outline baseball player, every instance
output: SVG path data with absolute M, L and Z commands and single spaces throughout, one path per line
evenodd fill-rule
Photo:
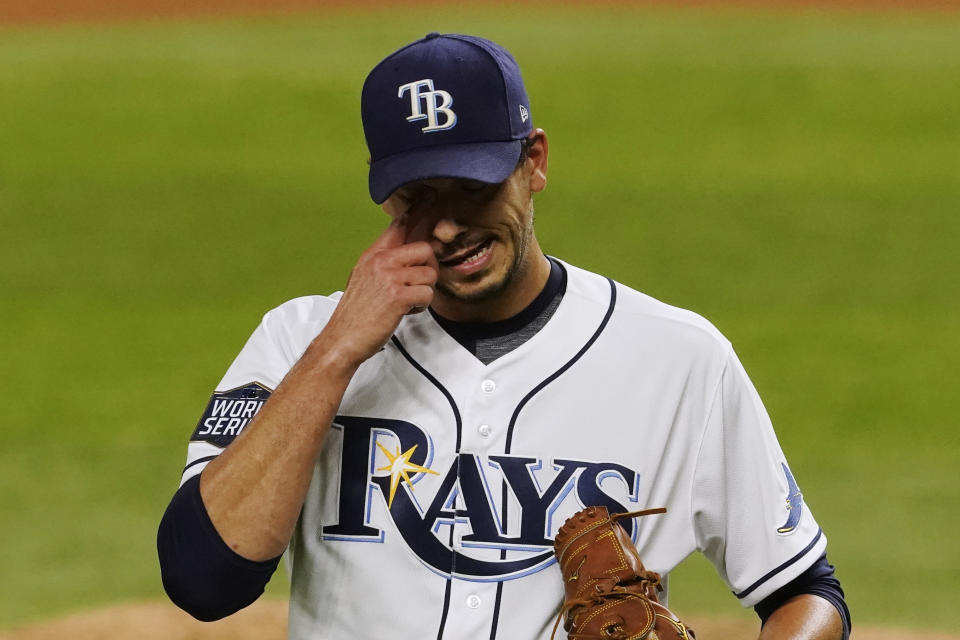
M 604 506 L 616 513 L 663 506 L 667 512 L 623 523 L 649 569 L 666 575 L 694 550 L 706 554 L 741 605 L 755 607 L 763 623 L 760 638 L 846 638 L 851 624 L 840 586 L 825 556 L 826 539 L 796 483 L 758 396 L 728 341 L 706 320 L 543 253 L 533 228 L 533 201 L 548 181 L 548 140 L 536 127 L 518 66 L 506 49 L 480 37 L 432 33 L 388 56 L 369 73 L 362 91 L 362 119 L 370 154 L 369 191 L 391 221 L 359 258 L 342 293 L 294 299 L 267 313 L 222 379 L 189 441 L 186 468 L 157 534 L 163 582 L 171 600 L 201 620 L 226 616 L 257 599 L 284 554 L 291 580 L 289 638 L 317 640 L 350 638 L 547 639 L 565 592 L 552 550 L 553 536 L 567 517 L 588 505 Z

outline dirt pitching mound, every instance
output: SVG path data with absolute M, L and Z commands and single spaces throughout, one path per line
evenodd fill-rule
M 138 640 L 285 640 L 287 605 L 283 601 L 264 599 L 224 620 L 211 623 L 198 622 L 167 602 L 152 602 L 114 606 L 32 625 L 0 633 L 0 640 L 112 640 L 132 638 Z M 694 615 L 687 620 L 701 640 L 749 640 L 757 636 L 757 623 L 748 620 L 728 619 Z M 858 626 L 852 636 L 857 640 L 960 640 L 960 636 L 955 635 L 862 627 Z

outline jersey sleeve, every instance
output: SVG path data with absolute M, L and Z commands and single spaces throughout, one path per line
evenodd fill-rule
M 707 556 L 743 606 L 753 606 L 801 574 L 825 552 L 826 538 L 806 504 L 784 456 L 765 408 L 739 360 L 731 349 L 709 410 L 694 475 L 691 509 L 698 548 Z
M 329 297 L 311 296 L 289 301 L 267 313 L 228 369 L 213 393 L 190 438 L 186 463 L 180 481 L 181 486 L 188 480 L 201 472 L 208 462 L 220 454 L 245 428 L 268 400 L 272 392 L 300 357 L 310 342 L 322 329 L 339 298 L 339 293 Z

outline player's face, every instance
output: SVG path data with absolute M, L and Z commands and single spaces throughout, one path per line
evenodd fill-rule
M 533 225 L 533 194 L 546 186 L 546 137 L 539 129 L 531 145 L 529 156 L 504 183 L 490 184 L 464 179 L 432 179 L 407 184 L 395 191 L 383 206 L 392 217 L 405 217 L 409 242 L 424 240 L 432 245 L 439 267 L 437 290 L 433 305 L 438 312 L 455 320 L 492 320 L 501 319 L 518 312 L 532 300 L 544 285 L 549 267 L 536 241 Z

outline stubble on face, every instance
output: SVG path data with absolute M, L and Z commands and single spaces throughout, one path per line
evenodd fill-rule
M 461 291 L 440 279 L 435 287 L 439 293 L 453 301 L 471 305 L 476 305 L 486 303 L 499 297 L 515 283 L 522 281 L 529 269 L 527 262 L 528 251 L 533 235 L 534 212 L 532 198 L 519 226 L 510 226 L 508 230 L 509 244 L 499 241 L 504 250 L 512 251 L 512 259 L 498 279 L 484 287 L 479 289 Z M 466 283 L 477 282 L 489 277 L 489 272 L 482 272 L 462 280 Z

